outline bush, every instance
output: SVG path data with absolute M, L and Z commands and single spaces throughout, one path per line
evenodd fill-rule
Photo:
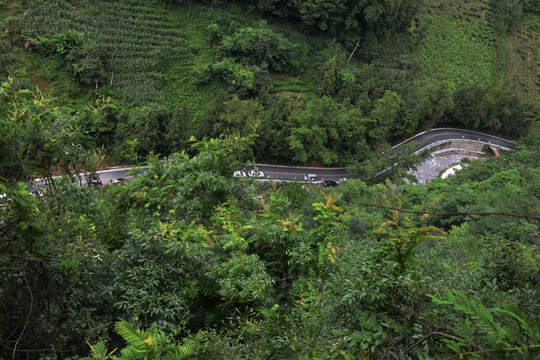
M 265 77 L 266 73 L 257 66 L 253 65 L 243 65 L 237 62 L 232 58 L 224 58 L 224 59 L 209 66 L 208 70 L 212 74 L 225 82 L 228 86 L 228 91 L 237 95 L 241 98 L 256 95 L 261 92 L 266 81 Z
M 502 33 L 506 33 L 510 31 L 512 27 L 521 17 L 523 13 L 523 4 L 522 0 L 491 0 L 490 4 L 493 10 L 494 14 L 494 18 L 495 26 L 498 31 Z

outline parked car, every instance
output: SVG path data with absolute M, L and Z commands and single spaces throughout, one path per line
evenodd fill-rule
M 307 174 L 305 175 L 304 176 L 304 180 L 307 181 L 314 181 L 316 177 L 316 174 Z
M 234 177 L 247 177 L 245 172 L 243 171 L 235 171 L 233 174 Z
M 110 182 L 112 184 L 122 184 L 127 182 L 128 181 L 124 178 L 114 178 L 116 179 L 111 179 Z
M 250 171 L 249 170 L 248 175 L 249 177 L 262 178 L 264 177 L 264 173 L 261 171 L 257 169 L 254 169 Z
M 45 196 L 46 187 L 45 186 L 37 185 L 32 185 L 28 187 L 28 191 L 30 195 L 40 198 Z
M 3 193 L 1 194 L 0 195 L 0 209 L 6 209 L 7 207 L 7 203 L 9 199 L 8 195 L 4 193 Z
M 104 186 L 101 181 L 91 181 L 85 184 L 88 186 L 91 187 L 104 187 Z
M 323 182 L 323 186 L 326 187 L 334 187 L 338 186 L 338 183 L 336 181 L 332 180 L 326 180 Z

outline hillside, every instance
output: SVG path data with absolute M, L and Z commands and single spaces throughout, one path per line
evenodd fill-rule
M 87 146 L 104 146 L 108 156 L 118 162 L 125 161 L 126 142 L 137 140 L 136 152 L 143 157 L 152 151 L 165 155 L 183 148 L 191 137 L 217 136 L 223 133 L 247 135 L 255 130 L 260 135 L 253 150 L 256 159 L 267 161 L 348 165 L 371 158 L 370 151 L 398 141 L 424 129 L 435 126 L 461 127 L 518 139 L 534 119 L 531 115 L 538 103 L 539 85 L 536 76 L 540 61 L 536 49 L 538 15 L 532 6 L 503 31 L 491 4 L 481 0 L 428 2 L 404 1 L 384 17 L 368 18 L 370 8 L 366 8 L 363 22 L 339 23 L 339 9 L 329 8 L 327 13 L 312 13 L 305 9 L 232 2 L 203 3 L 146 1 L 40 1 L 30 3 L 11 1 L 2 8 L 6 16 L 0 74 L 5 80 L 10 73 L 26 88 L 38 87 L 58 102 L 82 110 L 86 129 L 93 135 Z M 97 113 L 88 114 L 88 109 L 107 98 L 108 104 Z M 156 122 L 155 131 L 145 132 L 142 122 Z M 100 126 L 103 116 L 108 118 L 106 126 Z

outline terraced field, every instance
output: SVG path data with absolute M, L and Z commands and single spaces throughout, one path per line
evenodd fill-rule
M 540 103 L 540 17 L 533 14 L 525 14 L 522 20 L 513 28 L 509 36 L 498 34 L 493 25 L 493 12 L 488 0 L 464 0 L 458 1 L 441 0 L 425 2 L 424 8 L 418 17 L 418 22 L 410 32 L 420 37 L 415 56 L 418 63 L 417 84 L 422 85 L 444 81 L 454 84 L 457 82 L 470 81 L 487 85 L 504 84 L 510 87 L 515 94 L 528 101 Z
M 143 1 L 131 0 L 120 2 L 108 0 L 78 2 L 76 7 L 64 0 L 38 0 L 33 2 L 24 14 L 23 25 L 25 34 L 28 38 L 43 35 L 53 35 L 69 29 L 84 34 L 84 45 L 97 47 L 101 57 L 107 58 L 107 82 L 119 95 L 127 100 L 137 102 L 161 101 L 160 87 L 165 79 L 164 70 L 165 63 L 179 58 L 185 50 L 186 37 L 172 18 L 167 15 L 165 9 L 157 6 L 149 7 Z
M 504 77 L 506 82 L 511 85 L 513 91 L 520 96 L 530 101 L 540 104 L 540 17 L 531 14 L 525 18 L 524 23 L 518 25 L 512 35 L 506 40 L 507 51 L 505 59 L 506 67 L 505 66 Z

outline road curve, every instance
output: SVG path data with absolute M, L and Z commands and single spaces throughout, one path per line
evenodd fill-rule
M 517 145 L 510 141 L 494 136 L 473 131 L 447 128 L 439 128 L 420 133 L 394 146 L 395 153 L 399 153 L 402 147 L 413 142 L 419 142 L 414 150 L 419 151 L 435 143 L 453 140 L 466 140 L 479 142 L 511 150 L 517 150 Z M 265 164 L 255 164 L 264 174 L 264 178 L 275 180 L 304 180 L 304 176 L 308 174 L 312 174 L 316 175 L 315 181 L 330 180 L 334 180 L 338 181 L 343 178 L 352 178 L 345 168 L 341 167 L 332 168 L 322 167 L 303 167 Z M 99 172 L 103 184 L 108 184 L 110 179 L 124 177 L 126 173 L 131 169 L 124 168 L 122 169 L 111 169 Z
M 505 148 L 512 150 L 517 150 L 517 145 L 510 141 L 494 136 L 469 130 L 465 130 L 448 128 L 438 128 L 420 133 L 400 143 L 393 147 L 396 150 L 412 142 L 419 142 L 418 146 L 414 148 L 416 152 L 436 142 L 452 140 L 468 140 L 480 142 L 487 144 Z
M 473 131 L 449 128 L 438 128 L 428 131 L 422 132 L 398 144 L 393 147 L 395 153 L 399 153 L 402 147 L 413 142 L 418 142 L 417 146 L 414 147 L 414 152 L 419 151 L 436 143 L 454 140 L 466 140 L 479 142 L 511 150 L 516 150 L 517 146 L 515 143 L 498 137 Z M 303 180 L 305 174 L 316 174 L 316 181 L 327 180 L 338 180 L 345 177 L 348 178 L 352 177 L 345 168 L 324 168 L 283 166 L 264 164 L 256 164 L 260 170 L 264 172 L 266 177 L 272 179 L 295 180 Z

